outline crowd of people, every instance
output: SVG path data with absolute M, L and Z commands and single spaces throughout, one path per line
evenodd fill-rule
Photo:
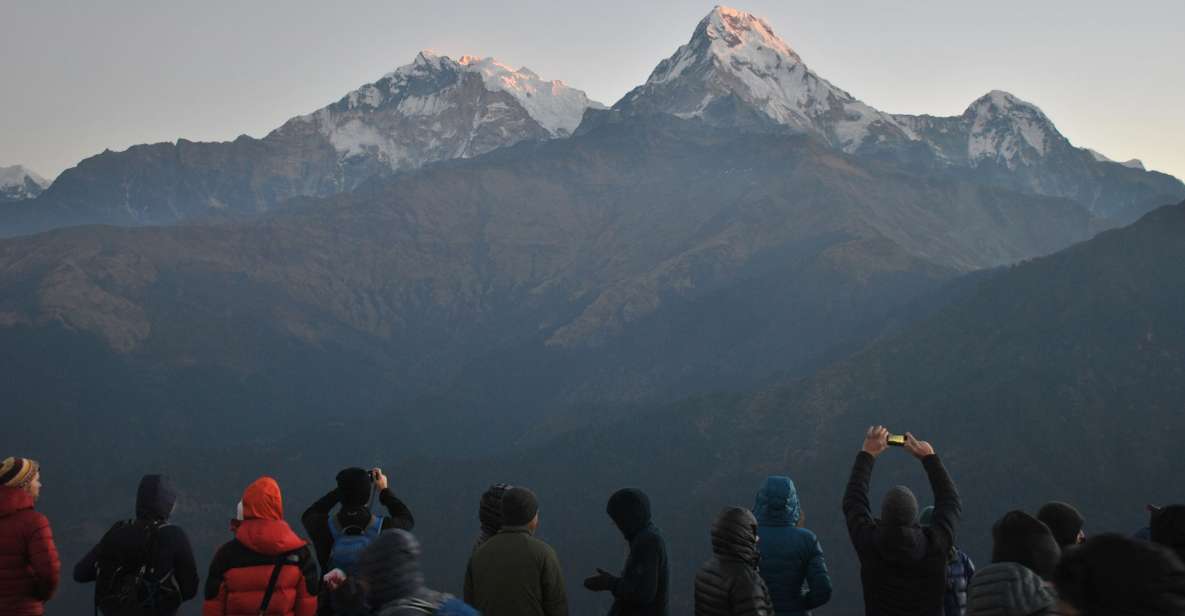
M 164 475 L 146 475 L 138 485 L 135 519 L 117 522 L 73 568 L 74 581 L 95 584 L 95 610 L 107 616 L 170 616 L 203 591 L 202 616 L 471 616 L 566 616 L 569 599 L 556 550 L 535 536 L 540 522 L 538 497 L 528 488 L 497 483 L 481 495 L 478 508 L 480 532 L 465 568 L 462 598 L 429 589 L 419 568 L 420 544 L 411 533 L 415 522 L 409 507 L 393 493 L 381 469 L 348 468 L 336 475 L 336 486 L 301 515 L 306 541 L 284 522 L 281 489 L 274 479 L 263 476 L 246 487 L 230 525 L 234 538 L 217 549 L 200 590 L 197 565 L 186 533 L 169 522 L 178 494 Z M 1086 535 L 1084 517 L 1071 505 L 1052 501 L 1037 512 L 1009 511 L 993 526 L 991 563 L 979 568 L 955 543 L 962 508 L 957 488 L 931 445 L 910 435 L 894 440 L 883 426 L 869 427 L 841 502 L 851 543 L 859 561 L 865 614 L 883 616 L 1185 615 L 1185 504 L 1151 509 L 1150 525 L 1132 537 L 1115 534 Z M 773 475 L 760 486 L 753 508 L 729 507 L 720 512 L 710 530 L 712 558 L 700 567 L 694 579 L 694 616 L 801 616 L 829 603 L 834 590 L 819 539 L 810 531 L 792 479 Z M 0 463 L 0 615 L 41 616 L 59 584 L 60 564 L 48 520 L 34 508 L 41 489 L 39 463 L 15 456 Z M 626 488 L 611 494 L 605 510 L 629 548 L 623 566 L 615 572 L 599 568 L 582 583 L 588 591 L 611 593 L 610 616 L 668 616 L 671 587 L 666 542 L 652 519 L 650 500 L 641 490 Z M 893 444 L 899 444 L 921 463 L 930 483 L 934 505 L 922 508 L 912 489 L 900 485 L 887 491 L 875 516 L 868 492 L 877 459 Z

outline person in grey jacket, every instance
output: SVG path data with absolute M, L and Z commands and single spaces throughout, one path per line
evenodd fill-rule
M 966 616 L 1058 616 L 1058 595 L 1036 573 L 1021 564 L 1010 562 L 1000 562 L 984 567 L 975 574 L 968 589 Z

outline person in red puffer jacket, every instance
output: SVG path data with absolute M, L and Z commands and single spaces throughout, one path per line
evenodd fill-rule
M 58 586 L 60 573 L 60 562 L 47 518 L 33 509 L 41 489 L 39 464 L 31 459 L 9 457 L 0 463 L 0 614 L 7 616 L 41 616 L 44 612 L 44 603 L 51 598 Z
M 319 581 L 318 566 L 307 541 L 298 537 L 284 520 L 280 488 L 274 479 L 262 476 L 245 490 L 242 500 L 243 519 L 235 530 L 235 539 L 223 545 L 214 556 L 206 582 L 203 616 L 257 616 L 261 614 L 280 616 L 315 616 Z M 262 608 L 269 584 L 279 566 L 276 582 L 266 609 Z

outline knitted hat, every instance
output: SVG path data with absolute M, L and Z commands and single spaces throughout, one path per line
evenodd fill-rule
M 341 500 L 341 504 L 345 507 L 363 507 L 369 502 L 371 489 L 373 482 L 371 475 L 366 469 L 352 467 L 343 470 L 338 473 L 336 480 Z
M 484 536 L 491 536 L 499 531 L 503 525 L 502 514 L 502 499 L 504 494 L 511 486 L 505 483 L 496 483 L 489 487 L 481 496 L 479 507 L 479 518 L 481 530 Z
M 535 494 L 529 489 L 522 487 L 512 487 L 504 492 L 501 503 L 501 509 L 503 524 L 507 527 L 520 527 L 529 524 L 534 518 L 538 512 L 538 503 Z
M 1084 518 L 1075 508 L 1068 504 L 1054 501 L 1044 505 L 1039 511 L 1036 517 L 1049 527 L 1059 545 L 1063 548 L 1069 547 L 1077 544 L 1078 536 L 1084 525 Z
M 881 522 L 897 526 L 912 526 L 918 518 L 918 501 L 910 489 L 904 486 L 896 486 L 887 492 L 882 502 Z
M 992 563 L 1013 562 L 1027 567 L 1047 581 L 1051 579 L 1061 555 L 1061 550 L 1048 526 L 1039 520 L 1022 511 L 1015 510 L 1009 512 L 994 525 L 992 531 L 993 538 Z
M 39 471 L 39 463 L 31 459 L 16 457 L 5 458 L 0 465 L 0 484 L 6 487 L 23 488 L 29 485 L 37 475 Z
M 1068 551 L 1056 569 L 1055 584 L 1059 595 L 1083 616 L 1161 616 L 1185 614 L 1185 565 L 1170 551 L 1153 543 L 1131 539 L 1115 534 L 1103 534 L 1091 538 L 1082 545 Z

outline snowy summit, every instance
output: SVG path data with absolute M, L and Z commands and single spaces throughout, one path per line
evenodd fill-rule
M 909 140 L 913 135 L 893 117 L 870 107 L 811 71 L 796 52 L 776 34 L 765 20 L 743 11 L 717 5 L 698 25 L 690 41 L 657 66 L 645 84 L 628 93 L 616 107 L 623 110 L 662 111 L 684 117 L 711 117 L 715 106 L 737 100 L 779 124 L 815 134 L 835 146 L 850 152 L 857 150 L 866 140 Z
M 49 186 L 49 182 L 34 172 L 21 165 L 16 165 L 7 167 L 0 167 L 0 202 L 11 201 L 19 201 L 36 197 Z
M 279 135 L 315 130 L 327 140 L 344 161 L 371 161 L 390 169 L 415 168 L 432 161 L 470 157 L 525 140 L 538 140 L 569 136 L 580 122 L 587 108 L 604 108 L 584 93 L 559 81 L 546 81 L 527 68 L 514 69 L 492 58 L 464 56 L 457 60 L 425 50 L 419 53 L 413 62 L 351 92 L 337 102 L 315 112 L 295 118 L 276 131 Z

